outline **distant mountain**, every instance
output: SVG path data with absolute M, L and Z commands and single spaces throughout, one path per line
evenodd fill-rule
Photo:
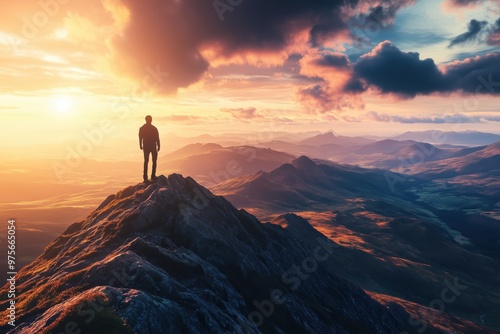
M 453 132 L 445 132 L 438 130 L 428 130 L 430 131 L 408 132 L 394 137 L 391 139 L 400 140 L 411 140 L 429 143 L 434 145 L 441 144 L 463 145 L 472 146 L 488 145 L 498 141 L 500 141 L 500 135 L 475 131 Z
M 399 172 L 408 173 L 409 167 L 426 162 L 447 159 L 454 157 L 458 157 L 466 155 L 481 149 L 480 147 L 466 148 L 442 149 L 428 143 L 408 141 L 397 142 L 385 149 L 382 147 L 379 148 L 379 153 L 385 153 L 381 155 L 377 153 L 369 155 L 370 149 L 363 147 L 358 153 L 363 150 L 366 150 L 366 154 L 361 160 L 373 167 L 387 169 Z M 392 143 L 394 141 L 388 141 Z M 381 142 L 375 143 L 380 144 Z
M 215 193 L 226 196 L 237 206 L 243 206 L 262 205 L 271 208 L 275 207 L 285 211 L 316 207 L 329 207 L 334 204 L 339 205 L 349 199 L 358 197 L 360 193 L 369 194 L 374 198 L 390 192 L 390 188 L 384 171 L 362 169 L 354 166 L 345 166 L 334 164 L 317 164 L 306 156 L 302 156 L 269 172 L 260 172 L 251 176 L 234 178 L 211 188 Z
M 410 315 L 395 302 L 383 307 L 360 289 L 341 279 L 321 265 L 339 246 L 319 234 L 307 242 L 301 242 L 294 235 L 294 222 L 290 221 L 292 232 L 273 224 L 261 224 L 256 218 L 244 211 L 239 211 L 223 198 L 215 196 L 192 179 L 173 174 L 167 178 L 162 176 L 155 182 L 129 187 L 109 197 L 83 221 L 73 224 L 46 248 L 43 254 L 17 274 L 16 327 L 7 325 L 9 283 L 0 290 L 1 327 L 2 333 L 58 333 L 68 331 L 86 333 L 380 333 L 417 333 L 419 327 L 409 321 Z M 434 321 L 425 327 L 429 333 L 446 332 L 434 326 Z M 306 222 L 299 221 L 299 230 L 315 232 Z M 469 323 L 464 328 L 470 331 L 476 327 Z M 415 314 L 415 321 L 422 316 Z
M 334 144 L 311 145 L 291 143 L 284 141 L 278 140 L 274 140 L 274 141 L 258 143 L 257 146 L 265 148 L 269 148 L 275 150 L 285 152 L 297 156 L 305 155 L 321 159 L 328 159 L 334 156 L 343 154 L 350 149 L 340 145 Z
M 213 185 L 227 180 L 237 176 L 249 175 L 261 170 L 269 171 L 285 163 L 293 160 L 295 156 L 274 150 L 248 146 L 222 147 L 220 144 L 192 144 L 164 156 L 159 159 L 159 170 L 167 170 L 180 173 L 192 175 L 198 179 L 205 185 Z
M 369 144 L 352 148 L 343 152 L 333 152 L 328 159 L 337 162 L 347 164 L 353 164 L 365 167 L 372 167 L 386 169 L 402 173 L 408 173 L 410 169 L 419 164 L 426 162 L 446 159 L 463 156 L 475 152 L 483 147 L 468 147 L 466 148 L 453 146 L 448 148 L 439 148 L 426 142 L 418 142 L 411 140 L 400 140 L 386 139 Z
M 197 143 L 193 144 L 189 144 L 173 152 L 163 156 L 162 158 L 168 161 L 185 158 L 194 155 L 206 153 L 215 150 L 224 148 L 221 145 L 213 143 Z
M 323 145 L 333 144 L 345 147 L 365 145 L 374 141 L 361 137 L 336 136 L 331 132 L 327 132 L 329 133 L 321 134 L 302 140 L 298 144 L 304 145 L 310 145 L 314 146 Z
M 405 141 L 392 140 L 388 139 L 386 140 L 378 141 L 361 147 L 354 150 L 354 153 L 366 155 L 367 154 L 381 153 L 388 154 L 394 153 L 403 149 L 411 146 L 417 143 L 409 140 Z
M 427 163 L 415 166 L 412 171 L 415 174 L 423 177 L 435 179 L 438 178 L 447 178 L 459 176 L 479 174 L 483 176 L 492 177 L 500 177 L 500 141 L 497 142 L 487 146 L 474 149 L 464 149 L 463 154 L 457 157 Z

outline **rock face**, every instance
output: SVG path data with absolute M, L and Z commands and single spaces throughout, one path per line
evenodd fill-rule
M 168 177 L 160 176 L 155 182 L 129 187 L 109 197 L 83 221 L 73 224 L 58 238 L 49 245 L 41 256 L 20 271 L 17 277 L 17 311 L 16 328 L 6 324 L 6 313 L 2 314 L 1 332 L 14 333 L 293 333 L 413 333 L 418 329 L 407 324 L 408 315 L 396 305 L 388 308 L 374 301 L 360 289 L 326 271 L 321 265 L 335 250 L 337 245 L 320 236 L 308 243 L 301 242 L 281 226 L 261 223 L 253 216 L 242 210 L 238 210 L 222 197 L 215 196 L 192 179 L 174 174 Z M 295 222 L 293 216 L 287 215 L 290 224 L 305 231 L 309 231 L 306 221 Z M 7 308 L 7 285 L 0 291 L 2 311 Z

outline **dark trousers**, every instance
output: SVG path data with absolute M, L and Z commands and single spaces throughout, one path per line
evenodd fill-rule
M 144 147 L 143 149 L 144 157 L 144 163 L 143 176 L 147 178 L 149 158 L 150 153 L 152 157 L 152 176 L 156 176 L 157 159 L 158 153 L 156 149 L 157 148 L 148 148 Z

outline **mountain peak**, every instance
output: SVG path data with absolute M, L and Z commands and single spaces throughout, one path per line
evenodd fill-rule
M 313 333 L 340 332 L 397 332 L 411 329 L 405 322 L 407 314 L 400 316 L 374 301 L 360 289 L 340 279 L 317 262 L 326 260 L 336 246 L 325 237 L 316 238 L 314 230 L 300 217 L 285 215 L 293 233 L 306 231 L 312 238 L 311 242 L 302 241 L 287 230 L 273 224 L 263 224 L 245 211 L 238 210 L 222 197 L 216 196 L 189 177 L 173 174 L 167 177 L 163 176 L 152 182 L 137 184 L 110 196 L 84 220 L 72 225 L 45 249 L 44 253 L 18 273 L 16 289 L 20 298 L 16 305 L 21 311 L 14 330 L 0 322 L 0 329 L 10 333 L 33 333 L 44 327 L 44 333 L 61 332 L 70 321 L 75 322 L 82 332 L 160 333 L 235 333 L 245 329 L 249 333 L 290 332 Z M 295 272 L 290 270 L 320 252 L 321 258 L 316 260 L 314 272 L 310 271 L 306 282 L 296 285 Z M 96 305 L 95 320 L 88 323 L 77 305 Z M 255 313 L 272 308 L 272 316 Z M 296 163 L 315 163 L 301 157 Z M 6 293 L 9 285 L 4 285 L 0 294 Z M 2 309 L 7 310 L 6 302 L 0 302 Z M 261 317 L 248 317 L 254 313 Z
M 308 170 L 317 167 L 316 163 L 306 156 L 300 156 L 300 157 L 292 161 L 292 165 L 298 169 L 301 170 Z
M 170 206 L 175 203 L 179 203 L 177 209 L 181 210 L 188 205 L 181 206 L 181 203 L 187 203 L 199 200 L 206 200 L 216 197 L 190 177 L 185 178 L 179 174 L 172 174 L 167 177 L 161 175 L 154 181 L 143 183 L 128 187 L 120 191 L 115 195 L 110 195 L 87 219 L 86 227 L 96 223 L 104 224 L 115 219 L 107 219 L 108 217 L 113 216 L 113 212 L 120 209 L 121 227 L 130 227 L 136 231 L 148 225 L 147 221 L 153 219 L 156 212 L 152 212 L 152 208 L 161 209 L 176 209 Z M 127 225 L 123 222 L 130 223 Z

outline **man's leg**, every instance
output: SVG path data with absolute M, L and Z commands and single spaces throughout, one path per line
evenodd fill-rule
M 152 178 L 154 179 L 156 178 L 156 174 L 157 160 L 158 153 L 156 149 L 155 148 L 152 152 Z
M 143 177 L 144 181 L 147 181 L 148 179 L 147 175 L 148 169 L 149 156 L 150 152 L 145 148 L 143 148 L 144 156 L 144 160 Z

